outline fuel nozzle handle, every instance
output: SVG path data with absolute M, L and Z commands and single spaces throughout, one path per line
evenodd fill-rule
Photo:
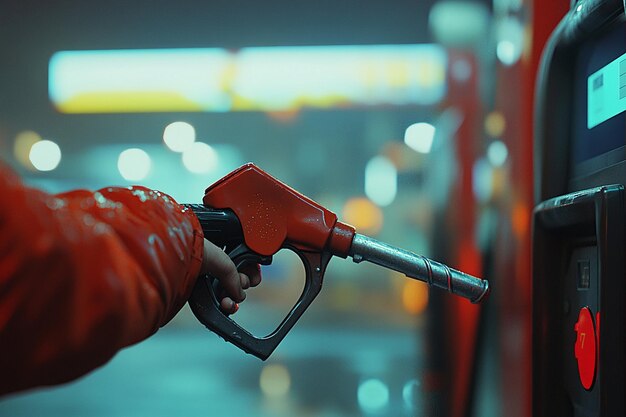
M 398 248 L 369 237 L 355 233 L 350 250 L 348 254 L 356 263 L 367 261 L 402 273 L 409 277 L 425 282 L 429 285 L 444 289 L 451 293 L 468 299 L 473 303 L 480 303 L 490 291 L 488 282 L 449 267 L 445 265 L 409 251 Z

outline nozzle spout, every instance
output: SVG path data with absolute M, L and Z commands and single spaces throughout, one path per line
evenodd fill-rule
M 409 251 L 398 248 L 369 237 L 355 233 L 349 253 L 356 263 L 367 261 L 402 273 L 409 277 L 425 282 L 432 286 L 445 289 L 453 294 L 469 299 L 473 303 L 480 303 L 490 291 L 488 282 L 449 267 L 445 265 Z

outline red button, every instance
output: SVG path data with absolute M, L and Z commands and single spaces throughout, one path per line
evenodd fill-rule
M 585 389 L 590 390 L 594 382 L 596 367 L 596 337 L 592 315 L 589 307 L 585 307 L 580 310 L 578 320 L 574 328 L 577 334 L 577 337 L 574 350 L 575 356 L 578 362 L 578 370 L 581 383 Z

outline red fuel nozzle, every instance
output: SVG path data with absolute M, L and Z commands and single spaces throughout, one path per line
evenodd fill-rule
M 334 213 L 279 181 L 252 164 L 246 164 L 207 188 L 202 206 L 189 206 L 197 215 L 206 237 L 225 249 L 238 268 L 247 263 L 268 264 L 275 253 L 284 248 L 293 250 L 302 260 L 306 275 L 305 287 L 299 300 L 274 332 L 264 337 L 256 337 L 221 312 L 211 277 L 200 277 L 188 301 L 196 317 L 210 329 L 247 352 L 266 360 L 321 290 L 326 267 L 333 255 L 344 257 L 351 256 L 355 262 L 368 261 L 403 273 L 409 277 L 423 281 L 475 302 L 480 302 L 489 291 L 488 283 L 411 252 L 400 249 L 356 233 L 352 226 L 339 222 Z
M 227 208 L 233 210 L 241 223 L 246 245 L 252 250 L 262 255 L 274 255 L 285 243 L 304 250 L 321 251 L 327 250 L 334 254 L 346 258 L 355 232 L 353 227 L 337 221 L 337 217 L 334 213 L 274 178 L 253 164 L 249 163 L 241 167 L 207 188 L 203 201 L 205 205 L 220 209 Z

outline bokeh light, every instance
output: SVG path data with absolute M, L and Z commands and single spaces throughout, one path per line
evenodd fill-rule
M 25 167 L 29 169 L 35 169 L 29 158 L 31 149 L 34 144 L 42 140 L 41 136 L 37 133 L 33 131 L 27 130 L 19 133 L 15 138 L 13 152 L 14 150 L 14 155 L 17 161 Z
M 367 163 L 365 170 L 365 193 L 370 200 L 382 207 L 390 205 L 395 199 L 397 192 L 397 170 L 393 164 L 386 157 L 380 156 L 376 156 Z
M 508 157 L 508 149 L 506 145 L 502 141 L 496 140 L 489 145 L 487 149 L 487 157 L 489 161 L 493 166 L 498 167 L 502 166 L 506 161 Z
M 275 398 L 278 397 L 282 397 L 288 394 L 291 386 L 291 379 L 290 374 L 287 368 L 280 364 L 270 364 L 263 367 L 260 376 L 260 388 L 264 395 Z
M 512 229 L 517 239 L 522 239 L 530 231 L 531 217 L 531 210 L 525 205 L 521 202 L 516 202 L 513 207 L 510 215 L 512 222 Z
M 459 58 L 454 60 L 451 64 L 451 74 L 454 80 L 459 81 L 457 82 L 463 83 L 467 81 L 471 78 L 473 71 L 472 66 L 468 60 Z
M 121 152 L 118 158 L 118 169 L 123 178 L 129 181 L 137 181 L 145 179 L 149 173 L 151 168 L 151 160 L 149 155 L 141 149 L 137 148 L 131 148 Z
M 441 0 L 434 3 L 430 11 L 428 19 L 429 28 L 437 41 L 447 46 L 460 47 L 465 47 L 481 42 L 487 35 L 489 26 L 490 14 L 489 10 L 486 5 L 478 2 L 472 2 L 456 0 Z
M 177 121 L 166 126 L 163 133 L 163 140 L 169 149 L 175 152 L 183 152 L 189 148 L 196 140 L 196 135 L 195 128 L 189 123 L 181 121 Z
M 506 120 L 501 112 L 497 111 L 492 111 L 486 116 L 484 124 L 486 133 L 492 137 L 500 137 L 504 134 L 506 127 Z
M 375 235 L 381 230 L 383 223 L 383 214 L 379 207 L 366 198 L 352 198 L 347 201 L 343 209 L 343 214 L 342 219 L 356 228 L 361 233 L 371 235 Z
M 497 43 L 497 56 L 500 61 L 507 66 L 513 65 L 516 61 L 520 53 L 516 50 L 516 46 L 512 41 L 508 40 L 502 40 Z
M 217 167 L 218 161 L 218 155 L 214 148 L 207 144 L 202 142 L 194 142 L 183 154 L 182 158 L 184 166 L 191 172 L 201 174 L 212 172 Z
M 404 143 L 412 149 L 420 153 L 424 153 L 425 154 L 430 152 L 432 147 L 436 129 L 434 126 L 428 123 L 416 123 L 411 125 L 406 129 L 404 137 Z
M 387 406 L 389 402 L 389 389 L 385 383 L 378 379 L 369 379 L 364 381 L 359 385 L 357 394 L 358 404 L 363 411 L 367 413 L 374 413 L 379 412 Z
M 496 50 L 497 58 L 506 66 L 510 66 L 518 62 L 522 54 L 524 46 L 524 28 L 518 18 L 512 17 L 508 17 L 499 22 L 497 29 L 497 46 Z
M 404 401 L 406 407 L 410 410 L 418 410 L 422 408 L 422 399 L 423 395 L 422 392 L 422 388 L 419 380 L 415 379 L 411 379 L 404 384 L 402 391 L 402 397 Z
M 492 197 L 493 189 L 493 175 L 494 169 L 490 162 L 488 162 L 487 158 L 480 158 L 474 164 L 472 172 L 472 183 L 474 194 L 479 202 L 486 202 Z
M 61 149 L 56 143 L 50 140 L 42 140 L 33 144 L 29 153 L 29 160 L 36 169 L 40 171 L 52 171 L 58 166 L 61 160 Z
M 429 298 L 428 285 L 425 283 L 413 280 L 405 280 L 402 292 L 402 302 L 406 311 L 412 314 L 417 315 L 423 313 L 427 307 Z

